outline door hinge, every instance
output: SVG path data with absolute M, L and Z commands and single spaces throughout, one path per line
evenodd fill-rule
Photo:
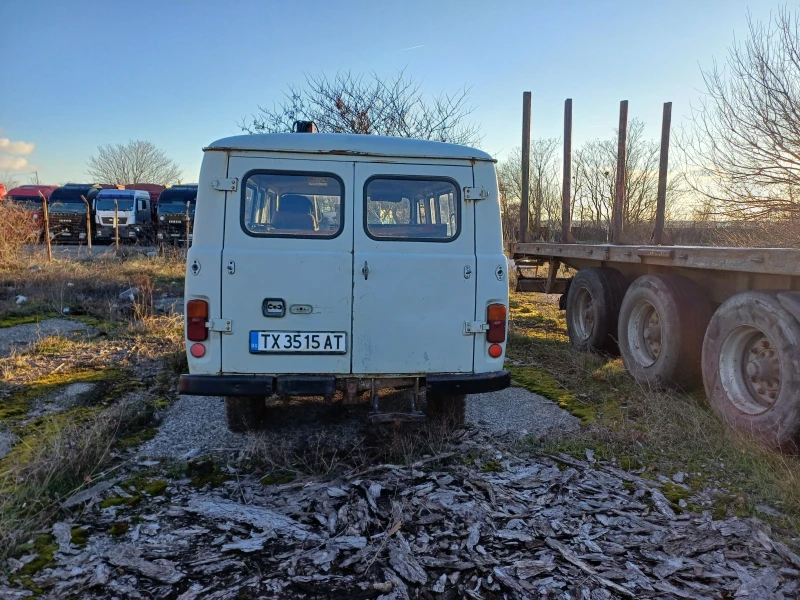
M 478 201 L 487 199 L 489 196 L 489 192 L 485 188 L 481 186 L 482 187 L 464 187 L 464 199 L 468 201 Z
M 205 323 L 209 331 L 219 332 L 226 333 L 232 333 L 232 320 L 221 318 L 223 319 L 211 319 Z
M 213 188 L 220 191 L 236 191 L 237 187 L 238 179 L 236 178 L 216 178 L 218 179 L 213 179 L 211 183 Z
M 487 322 L 477 321 L 465 321 L 464 326 L 463 335 L 474 335 L 488 331 L 489 325 Z

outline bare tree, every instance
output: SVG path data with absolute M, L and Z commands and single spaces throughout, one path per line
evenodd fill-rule
M 290 86 L 284 94 L 284 100 L 271 108 L 259 106 L 257 113 L 239 123 L 242 130 L 249 133 L 290 132 L 296 120 L 314 121 L 320 132 L 341 133 L 372 134 L 433 140 L 460 144 L 475 145 L 481 142 L 480 128 L 467 120 L 473 109 L 467 104 L 469 88 L 464 88 L 450 95 L 427 96 L 422 92 L 421 84 L 401 71 L 393 77 L 382 77 L 373 72 L 369 76 L 355 75 L 348 71 L 338 73 L 331 79 L 324 75 L 306 75 L 305 85 L 300 87 Z
M 0 183 L 5 187 L 6 191 L 8 191 L 19 186 L 20 184 L 19 179 L 13 174 L 7 170 L 0 176 Z
M 547 139 L 535 139 L 531 141 L 530 166 L 530 188 L 529 209 L 532 217 L 529 221 L 534 239 L 552 240 L 555 232 L 560 229 L 560 190 L 559 175 L 560 161 L 559 156 L 560 140 L 553 138 Z M 522 160 L 520 148 L 515 148 L 498 166 L 498 179 L 501 195 L 501 209 L 503 213 L 504 240 L 512 241 L 518 237 L 519 215 L 522 193 Z
M 705 198 L 707 209 L 729 218 L 800 218 L 800 13 L 783 6 L 767 23 L 754 22 L 748 14 L 748 36 L 743 42 L 735 41 L 729 49 L 726 62 L 721 66 L 715 62 L 709 70 L 703 70 L 706 92 L 699 105 L 693 108 L 691 116 L 692 126 L 680 137 L 680 145 L 688 159 L 687 180 L 691 188 Z
M 99 146 L 97 156 L 90 157 L 87 170 L 89 177 L 98 182 L 128 185 L 140 183 L 150 183 L 164 185 L 176 183 L 180 179 L 182 172 L 177 162 L 167 157 L 164 152 L 148 141 L 135 140 L 124 144 L 109 144 Z
M 598 139 L 585 142 L 574 154 L 573 212 L 576 220 L 590 226 L 597 231 L 608 231 L 612 215 L 616 184 L 617 158 L 617 136 L 604 140 Z M 659 155 L 659 144 L 644 137 L 644 122 L 634 119 L 629 123 L 626 150 L 625 206 L 623 217 L 625 224 L 631 226 L 645 224 L 654 220 L 656 211 Z M 668 181 L 667 193 L 671 200 L 675 200 L 678 194 L 677 179 L 672 176 Z

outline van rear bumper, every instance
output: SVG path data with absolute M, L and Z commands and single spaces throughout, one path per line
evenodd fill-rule
M 215 396 L 269 396 L 274 393 L 292 396 L 322 396 L 332 394 L 341 386 L 337 385 L 337 378 L 333 376 L 293 375 L 270 376 L 266 375 L 191 375 L 185 374 L 180 376 L 179 393 L 186 395 Z M 509 387 L 511 380 L 510 372 L 505 370 L 485 373 L 432 374 L 425 377 L 427 392 L 436 395 L 453 395 L 483 393 L 501 390 Z M 343 382 L 350 377 L 344 376 L 338 379 Z M 365 377 L 358 377 L 363 381 Z

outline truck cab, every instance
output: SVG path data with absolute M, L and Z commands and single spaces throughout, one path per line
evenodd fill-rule
M 43 209 L 42 198 L 48 199 L 57 186 L 32 185 L 27 185 L 19 186 L 8 191 L 5 196 L 5 200 L 14 202 L 15 205 L 24 209 L 31 215 L 30 217 L 38 228 L 43 232 L 44 228 Z
M 418 418 L 426 405 L 429 413 L 452 410 L 463 415 L 464 394 L 500 390 L 510 385 L 510 373 L 503 369 L 508 305 L 507 264 L 503 249 L 497 182 L 493 159 L 482 151 L 452 144 L 368 135 L 322 134 L 264 134 L 225 138 L 206 147 L 200 177 L 193 243 L 187 257 L 186 298 L 186 338 L 189 372 L 181 377 L 180 389 L 185 394 L 225 396 L 229 428 L 237 431 L 257 427 L 268 397 L 321 396 L 330 401 L 337 393 L 347 400 L 366 390 L 373 401 L 372 419 Z M 411 404 L 405 412 L 382 412 L 378 392 L 382 388 L 409 388 Z
M 120 240 L 137 241 L 145 240 L 150 234 L 152 229 L 151 199 L 149 193 L 143 190 L 113 189 L 106 189 L 99 192 L 94 200 L 95 220 L 95 237 L 99 240 L 114 241 L 116 236 L 115 225 L 119 230 L 118 234 Z
M 87 220 L 87 207 L 88 207 L 91 219 L 93 202 L 100 190 L 112 186 L 102 186 L 98 184 L 67 183 L 53 191 L 48 201 L 50 236 L 54 242 L 74 242 L 83 243 L 88 241 L 89 234 Z
M 159 197 L 156 211 L 157 215 L 156 222 L 157 240 L 162 243 L 169 243 L 177 245 L 181 243 L 189 244 L 192 237 L 192 232 L 198 188 L 198 184 L 182 184 L 168 187 L 162 191 Z

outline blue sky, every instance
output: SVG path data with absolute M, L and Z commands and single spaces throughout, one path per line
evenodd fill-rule
M 241 133 L 236 123 L 262 105 L 278 100 L 288 84 L 302 84 L 305 72 L 335 74 L 337 70 L 391 74 L 404 67 L 431 94 L 471 86 L 472 117 L 484 133 L 482 148 L 500 158 L 520 143 L 521 95 L 526 89 L 533 92 L 533 137 L 559 137 L 565 97 L 574 98 L 574 143 L 610 135 L 617 122 L 619 99 L 630 100 L 630 116 L 645 120 L 650 138 L 658 139 L 663 101 L 673 101 L 673 123 L 678 126 L 703 88 L 699 65 L 708 66 L 714 57 L 722 61 L 734 35 L 744 37 L 748 8 L 754 17 L 766 19 L 779 3 L 731 0 L 613 1 L 416 0 L 403 2 L 330 0 L 282 2 L 174 0 L 124 2 L 0 0 L 2 79 L 5 90 L 0 99 L 0 177 L 10 167 L 23 182 L 35 168 L 43 184 L 86 179 L 86 161 L 99 145 L 141 139 L 153 141 L 183 166 L 185 181 L 196 181 L 204 145 L 218 138 Z

